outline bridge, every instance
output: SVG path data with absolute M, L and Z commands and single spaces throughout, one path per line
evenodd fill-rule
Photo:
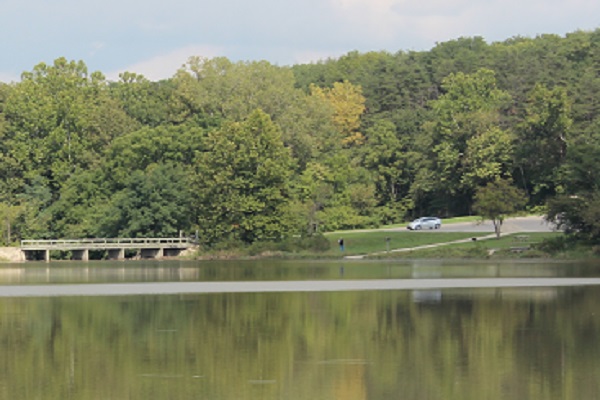
M 184 251 L 197 245 L 193 239 L 184 237 L 177 238 L 102 238 L 80 239 L 36 240 L 21 240 L 21 247 L 24 260 L 32 260 L 43 259 L 49 263 L 52 251 L 70 251 L 72 259 L 86 261 L 90 260 L 90 251 L 100 253 L 112 260 L 124 260 L 127 253 L 135 252 L 134 258 L 159 258 L 178 256 Z M 40 252 L 44 256 L 39 258 Z

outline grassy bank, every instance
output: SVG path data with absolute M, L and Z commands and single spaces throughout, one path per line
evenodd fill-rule
M 409 232 L 363 231 L 363 232 L 343 232 L 345 248 L 342 253 L 337 243 L 341 233 L 332 233 L 321 237 L 324 247 L 319 251 L 312 249 L 290 249 L 289 245 L 281 247 L 281 244 L 264 244 L 248 247 L 214 251 L 202 254 L 195 258 L 241 259 L 245 258 L 320 259 L 339 259 L 344 257 L 361 255 L 373 259 L 511 259 L 534 258 L 563 259 L 591 259 L 600 258 L 600 246 L 571 239 L 561 233 L 547 232 L 517 233 L 504 236 L 499 239 L 487 239 L 490 233 L 426 232 Z M 441 246 L 422 249 L 413 249 L 421 246 L 436 245 Z M 460 243 L 447 243 L 464 240 Z
M 240 245 L 224 249 L 214 249 L 210 251 L 200 253 L 196 258 L 216 258 L 223 259 L 267 257 L 276 258 L 306 258 L 333 259 L 347 256 L 372 254 L 388 251 L 386 250 L 409 248 L 485 236 L 490 233 L 476 233 L 425 231 L 418 232 L 369 230 L 370 231 L 353 231 L 329 233 L 309 239 L 293 238 L 281 243 L 259 243 L 246 247 Z M 342 253 L 337 242 L 341 236 L 344 240 L 345 249 Z
M 504 236 L 498 239 L 479 240 L 427 249 L 419 249 L 403 252 L 391 252 L 387 254 L 372 255 L 368 258 L 407 259 L 447 259 L 454 258 L 507 259 L 530 258 L 575 259 L 583 259 L 600 258 L 600 252 L 598 246 L 583 242 L 569 240 L 564 234 L 556 232 L 534 232 L 530 233 L 517 233 Z
M 242 245 L 201 253 L 200 258 L 299 258 L 314 259 L 333 259 L 351 256 L 364 256 L 369 258 L 404 259 L 427 258 L 431 259 L 468 258 L 474 259 L 527 258 L 584 259 L 600 258 L 600 245 L 595 243 L 587 243 L 572 236 L 567 236 L 558 232 L 532 232 L 504 235 L 500 239 L 490 238 L 492 232 L 447 232 L 443 230 L 411 232 L 405 229 L 388 230 L 407 226 L 404 224 L 395 226 L 386 226 L 379 229 L 342 231 L 327 233 L 309 238 L 290 238 L 281 243 L 259 243 L 246 247 Z M 478 217 L 469 216 L 442 221 L 445 226 L 455 223 L 479 221 Z M 337 243 L 340 238 L 344 239 L 345 248 L 342 252 Z M 431 246 L 437 244 L 441 246 L 419 249 L 414 249 L 423 246 Z
M 331 249 L 322 254 L 326 256 L 345 256 L 371 254 L 376 253 L 385 252 L 389 250 L 411 248 L 439 243 L 443 243 L 472 238 L 480 237 L 489 235 L 489 233 L 473 233 L 455 232 L 423 231 L 416 232 L 404 231 L 367 231 L 359 232 L 330 233 L 325 235 L 333 245 Z M 343 252 L 340 251 L 337 240 L 343 237 L 345 248 Z

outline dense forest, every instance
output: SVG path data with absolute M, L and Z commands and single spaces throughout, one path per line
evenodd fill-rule
M 119 81 L 108 81 L 101 72 L 89 72 L 84 62 L 59 58 L 51 65 L 40 63 L 14 83 L 0 83 L 0 244 L 10 244 L 22 239 L 104 237 L 169 237 L 196 232 L 206 246 L 264 241 L 339 229 L 378 226 L 429 213 L 445 217 L 473 214 L 477 191 L 499 180 L 526 194 L 528 210 L 544 210 L 572 230 L 600 237 L 600 181 L 596 176 L 600 163 L 600 28 L 592 32 L 579 31 L 563 36 L 543 35 L 533 38 L 516 37 L 490 45 L 477 36 L 440 43 L 429 51 L 352 53 L 313 64 L 279 66 L 263 61 L 233 62 L 225 58 L 192 57 L 172 78 L 155 83 L 134 72 L 121 73 Z

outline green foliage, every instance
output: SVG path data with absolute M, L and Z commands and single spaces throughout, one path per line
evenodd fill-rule
M 192 226 L 193 213 L 191 208 L 192 196 L 189 172 L 173 164 L 153 164 L 144 171 L 140 170 L 134 171 L 124 183 L 124 187 L 112 195 L 106 204 L 98 205 L 96 229 L 96 236 L 101 237 L 178 237 L 181 232 Z
M 520 144 L 516 147 L 515 162 L 518 172 L 527 190 L 534 198 L 534 204 L 539 204 L 540 200 L 556 194 L 559 168 L 563 163 L 566 156 L 569 130 L 572 123 L 570 116 L 570 105 L 565 88 L 555 88 L 551 90 L 542 85 L 537 84 L 531 92 L 527 103 L 525 119 L 519 128 L 517 138 Z M 538 154 L 537 158 L 531 155 Z
M 475 196 L 475 201 L 473 207 L 474 211 L 484 219 L 488 219 L 493 222 L 497 238 L 500 237 L 502 223 L 504 219 L 520 210 L 525 206 L 527 199 L 526 194 L 521 190 L 513 186 L 511 181 L 504 179 L 499 179 L 484 186 L 477 189 Z
M 141 75 L 130 72 L 125 72 L 120 74 L 120 81 L 110 84 L 110 93 L 114 98 L 118 100 L 126 114 L 144 126 L 151 127 L 155 127 L 170 122 L 172 117 L 170 108 L 169 108 L 174 89 L 172 82 L 168 81 L 152 82 Z
M 102 175 L 97 171 L 80 171 L 72 176 L 65 182 L 60 191 L 58 199 L 49 207 L 49 211 L 52 215 L 54 235 L 61 238 L 81 238 L 94 237 L 96 232 L 99 219 L 101 217 L 98 213 L 108 201 L 109 193 L 101 183 Z
M 197 198 L 198 223 L 202 240 L 210 245 L 224 239 L 232 238 L 249 243 L 262 239 L 279 239 L 287 234 L 288 217 L 285 213 L 289 189 L 288 177 L 290 176 L 292 161 L 288 150 L 283 145 L 278 128 L 263 111 L 254 111 L 245 122 L 237 123 L 228 123 L 221 129 L 210 132 L 207 138 L 206 149 L 197 156 L 197 175 L 194 188 Z
M 512 133 L 501 127 L 501 112 L 507 105 L 510 100 L 509 94 L 497 88 L 493 70 L 482 69 L 471 75 L 460 73 L 450 75 L 442 82 L 445 93 L 431 103 L 434 113 L 432 120 L 427 122 L 425 126 L 426 135 L 418 142 L 425 150 L 422 154 L 423 160 L 420 166 L 424 171 L 417 174 L 414 185 L 422 191 L 435 193 L 439 196 L 455 196 L 463 199 L 463 213 L 469 210 L 470 198 L 476 187 L 507 175 L 511 168 L 513 145 Z M 420 182 L 425 180 L 433 182 Z
M 122 182 L 126 181 L 133 170 L 145 171 L 149 166 L 158 163 L 168 163 L 191 167 L 195 162 L 197 153 L 203 150 L 205 134 L 203 129 L 197 127 L 177 126 L 162 126 L 154 128 L 146 127 L 115 139 L 107 149 L 106 160 L 103 166 L 105 175 L 104 180 L 113 184 L 112 189 L 118 189 Z
M 103 149 L 113 138 L 135 127 L 135 123 L 127 117 L 105 90 L 104 77 L 99 73 L 88 74 L 87 68 L 83 62 L 69 62 L 63 58 L 58 58 L 51 67 L 43 63 L 37 65 L 32 72 L 24 73 L 21 82 L 15 85 L 6 101 L 5 112 L 9 124 L 7 138 L 9 142 L 7 148 L 8 155 L 16 160 L 18 167 L 25 178 L 29 180 L 40 175 L 46 178 L 53 191 L 58 189 L 77 168 L 87 169 L 96 166 L 101 158 Z
M 265 112 L 275 121 L 286 112 L 287 107 L 291 105 L 297 95 L 294 85 L 294 78 L 290 69 L 274 66 L 265 61 L 253 62 L 242 62 L 234 63 L 223 57 L 209 59 L 198 57 L 191 57 L 186 65 L 176 75 L 173 80 L 175 86 L 173 110 L 177 113 L 180 119 L 189 118 L 198 114 L 204 116 L 215 115 L 229 120 L 238 121 L 245 120 L 255 109 L 260 109 Z
M 309 254 L 322 253 L 329 251 L 332 246 L 330 240 L 321 233 L 317 233 L 309 236 L 299 236 L 287 237 L 280 241 L 265 241 L 252 243 L 247 249 L 248 254 L 252 256 L 256 255 L 260 255 L 264 257 L 270 254 L 276 254 L 281 255 L 290 254 L 305 253 Z
M 570 196 L 560 195 L 548 201 L 548 219 L 557 224 L 558 228 L 563 228 L 568 233 L 575 233 L 580 234 L 583 238 L 595 240 L 600 239 L 600 193 L 594 193 L 588 196 Z
M 332 89 L 322 89 L 316 86 L 311 86 L 311 95 L 320 99 L 329 104 L 333 111 L 332 116 L 333 124 L 338 132 L 342 144 L 346 146 L 359 145 L 363 143 L 365 137 L 358 130 L 360 126 L 360 118 L 365 110 L 364 102 L 366 101 L 362 93 L 362 89 L 353 85 L 347 81 L 341 82 L 334 82 Z
M 154 83 L 133 72 L 122 73 L 119 82 L 107 82 L 100 72 L 90 73 L 83 62 L 59 58 L 51 64 L 40 63 L 24 74 L 21 82 L 0 85 L 0 228 L 2 240 L 7 243 L 34 237 L 74 237 L 100 235 L 194 232 L 199 227 L 205 242 L 216 247 L 219 242 L 252 243 L 296 235 L 304 236 L 330 229 L 360 227 L 397 222 L 414 214 L 434 214 L 446 217 L 472 214 L 477 189 L 499 179 L 511 180 L 529 195 L 528 209 L 539 208 L 557 194 L 549 213 L 571 230 L 590 236 L 596 235 L 597 163 L 600 141 L 600 103 L 596 96 L 600 82 L 600 30 L 529 38 L 515 37 L 503 42 L 487 44 L 482 38 L 463 38 L 439 44 L 429 51 L 351 53 L 319 63 L 281 67 L 263 61 L 235 63 L 223 57 L 211 59 L 194 57 L 170 79 Z M 157 171 L 188 186 L 185 196 L 177 185 L 160 179 Z M 162 226 L 148 215 L 166 216 Z M 156 205 L 148 201 L 157 191 Z
M 547 239 L 540 243 L 535 246 L 540 250 L 551 254 L 555 254 L 566 251 L 573 243 L 572 236 L 563 235 L 556 237 Z
M 363 162 L 366 168 L 374 172 L 377 199 L 379 203 L 392 205 L 398 202 L 407 192 L 410 187 L 411 180 L 414 169 L 412 161 L 417 157 L 409 137 L 398 135 L 396 126 L 388 121 L 379 121 L 367 131 L 367 141 L 362 150 L 363 154 Z
M 600 145 L 588 143 L 589 144 L 575 145 L 569 148 L 566 162 L 562 168 L 562 182 L 564 186 L 564 192 L 548 201 L 548 219 L 570 233 L 576 233 L 586 239 L 595 240 L 600 239 L 600 185 L 597 178 L 597 172 L 600 167 Z

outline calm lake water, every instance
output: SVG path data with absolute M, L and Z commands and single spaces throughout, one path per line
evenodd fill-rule
M 344 292 L 254 293 L 10 298 L 0 298 L 0 399 L 249 399 L 323 400 L 454 399 L 600 399 L 600 285 L 590 287 L 364 291 Z M 225 262 L 119 262 L 0 264 L 0 292 L 3 286 L 82 283 L 307 280 L 491 277 L 600 277 L 600 263 L 554 263 L 334 262 Z

